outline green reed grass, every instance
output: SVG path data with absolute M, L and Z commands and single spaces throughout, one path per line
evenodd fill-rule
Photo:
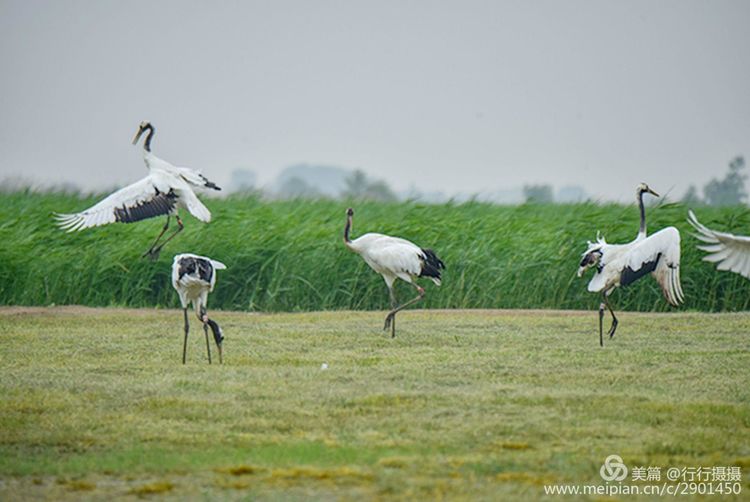
M 633 240 L 639 224 L 636 205 L 592 204 L 499 206 L 477 202 L 440 204 L 352 202 L 321 200 L 266 201 L 251 195 L 206 200 L 215 220 L 207 226 L 185 215 L 186 230 L 167 246 L 157 262 L 140 258 L 163 225 L 162 217 L 132 225 L 119 224 L 68 234 L 55 227 L 51 213 L 80 211 L 100 198 L 52 193 L 19 192 L 0 194 L 0 305 L 84 304 L 94 306 L 177 306 L 177 297 L 169 284 L 172 255 L 186 251 L 204 254 L 224 262 L 229 269 L 220 273 L 218 286 L 210 300 L 210 307 L 260 311 L 304 311 L 334 309 L 384 309 L 389 303 L 382 279 L 342 245 L 345 207 L 356 208 L 353 235 L 374 231 L 400 236 L 436 250 L 447 265 L 441 289 L 427 283 L 426 308 L 540 308 L 587 309 L 598 305 L 599 299 L 586 291 L 587 280 L 575 276 L 580 255 L 599 229 L 610 243 Z M 710 311 L 746 310 L 750 305 L 750 282 L 735 274 L 718 272 L 713 265 L 704 262 L 686 219 L 687 206 L 667 203 L 646 211 L 651 232 L 672 224 L 682 231 L 682 277 L 687 309 Z M 648 278 L 614 295 L 615 308 L 645 311 L 670 310 L 654 281 Z M 700 220 L 712 227 L 750 234 L 750 211 L 742 207 L 718 208 L 701 207 L 698 212 Z M 397 295 L 404 300 L 413 294 L 409 287 L 400 284 Z

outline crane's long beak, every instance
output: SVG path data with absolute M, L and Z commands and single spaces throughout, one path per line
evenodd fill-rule
M 140 126 L 132 142 L 133 145 L 136 145 L 140 137 L 144 131 L 144 128 Z
M 579 267 L 578 271 L 577 272 L 577 277 L 581 278 L 586 269 L 585 267 Z
M 657 197 L 660 197 L 660 195 L 650 188 L 648 188 L 647 192 Z

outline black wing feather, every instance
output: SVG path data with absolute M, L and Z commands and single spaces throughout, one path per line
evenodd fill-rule
M 200 178 L 204 181 L 204 187 L 206 188 L 210 188 L 219 191 L 222 189 L 219 187 L 213 182 L 209 180 L 204 176 L 201 174 L 199 174 Z
M 627 266 L 621 271 L 620 286 L 626 286 L 634 282 L 645 275 L 654 271 L 658 264 L 661 254 L 660 252 L 653 261 L 644 262 L 638 270 L 634 270 Z
M 156 190 L 154 194 L 150 199 L 142 201 L 130 207 L 124 205 L 114 209 L 115 219 L 116 222 L 132 223 L 157 216 L 170 214 L 176 206 L 177 200 L 177 195 L 171 190 L 167 193 L 163 193 Z

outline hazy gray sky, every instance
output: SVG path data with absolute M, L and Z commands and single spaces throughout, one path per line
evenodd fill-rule
M 139 150 L 129 144 L 140 120 L 150 119 L 157 128 L 153 151 L 172 163 L 199 168 L 220 184 L 237 167 L 253 169 L 265 184 L 287 165 L 302 162 L 358 167 L 398 188 L 474 192 L 541 182 L 582 185 L 595 197 L 629 200 L 638 182 L 647 181 L 654 189 L 682 194 L 691 181 L 700 185 L 723 172 L 734 154 L 750 155 L 750 1 L 498 1 L 67 1 L 0 0 L 0 178 L 19 176 L 50 182 L 70 181 L 93 189 L 125 184 L 146 174 Z

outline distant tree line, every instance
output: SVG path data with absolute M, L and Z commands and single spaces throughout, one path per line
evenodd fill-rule
M 370 180 L 362 170 L 356 170 L 345 179 L 346 187 L 342 193 L 342 198 L 363 199 L 377 201 L 391 202 L 397 200 L 397 196 L 386 182 L 382 180 Z
M 295 198 L 316 199 L 321 198 L 365 200 L 388 202 L 403 200 L 421 200 L 435 203 L 472 200 L 502 204 L 516 204 L 524 202 L 530 204 L 573 203 L 587 201 L 590 197 L 582 187 L 577 185 L 563 186 L 556 191 L 552 184 L 543 183 L 527 184 L 522 187 L 501 189 L 473 194 L 469 193 L 447 194 L 443 192 L 423 193 L 413 187 L 407 192 L 396 192 L 383 179 L 373 179 L 360 169 L 352 171 L 341 167 L 310 164 L 299 164 L 288 167 L 280 174 L 275 184 L 265 189 L 254 188 L 256 177 L 252 171 L 240 169 L 233 173 L 229 191 L 258 191 L 282 199 Z M 750 203 L 746 181 L 748 177 L 744 156 L 737 156 L 730 161 L 724 178 L 713 178 L 700 189 L 693 183 L 682 196 L 682 202 L 688 205 L 729 206 Z
M 398 200 L 397 196 L 386 182 L 382 180 L 374 180 L 370 178 L 361 170 L 355 170 L 344 179 L 344 187 L 338 194 L 340 198 L 389 202 Z M 313 199 L 327 196 L 314 185 L 298 176 L 293 176 L 282 182 L 277 191 L 280 198 L 308 198 Z
M 550 203 L 554 202 L 553 189 L 551 185 L 545 184 L 535 184 L 531 185 L 524 185 L 523 190 L 524 199 L 526 203 Z
M 744 157 L 738 155 L 729 164 L 729 168 L 727 173 L 723 179 L 712 178 L 703 188 L 703 197 L 701 197 L 695 184 L 690 186 L 683 197 L 682 201 L 687 204 L 704 204 L 714 206 L 723 206 L 744 204 L 747 201 L 748 193 L 745 186 L 747 175 L 744 171 L 745 165 Z

